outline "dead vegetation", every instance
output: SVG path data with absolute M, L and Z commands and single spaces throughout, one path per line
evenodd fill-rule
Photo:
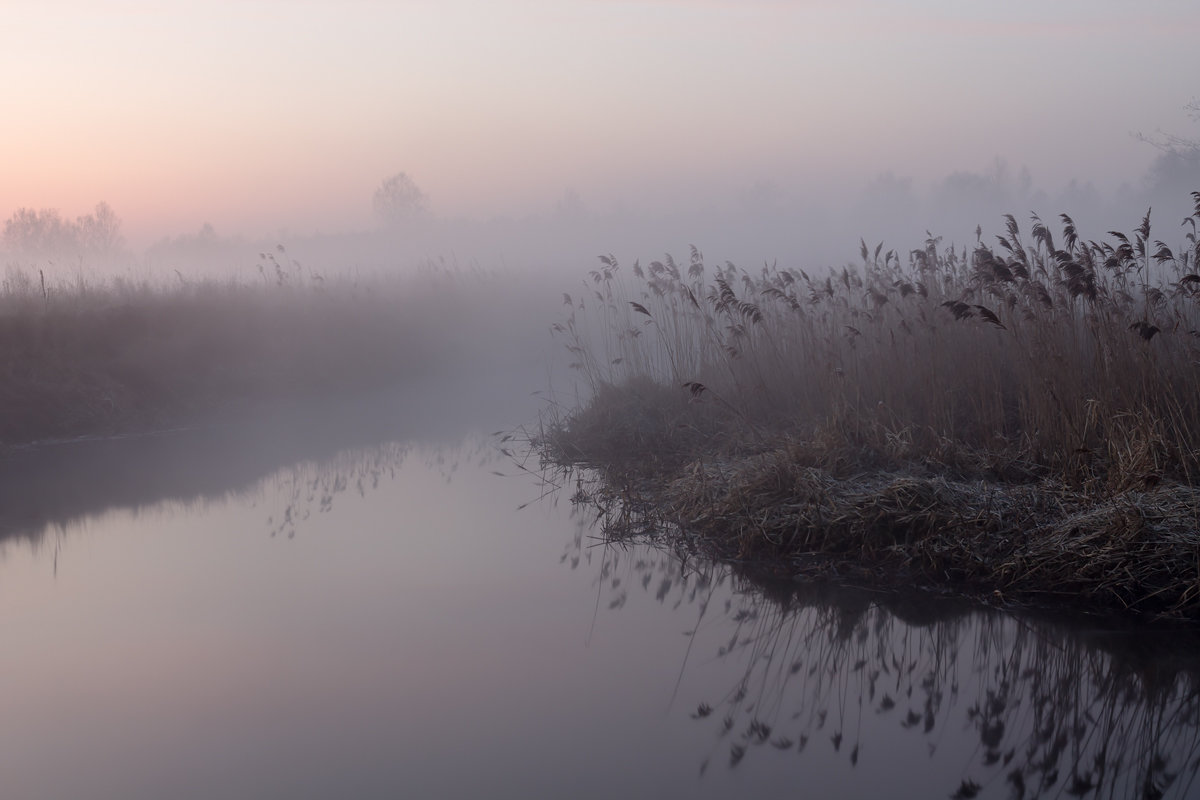
M 547 300 L 530 292 L 531 281 L 438 267 L 403 276 L 350 276 L 327 280 L 302 268 L 281 249 L 263 256 L 257 278 L 237 280 L 192 280 L 182 275 L 170 285 L 124 279 L 47 283 L 37 274 L 10 267 L 0 287 L 0 447 L 51 439 L 151 430 L 218 419 L 283 402 L 346 397 L 414 382 L 470 375 L 506 362 L 512 370 L 533 336 L 544 337 L 542 328 L 531 323 L 525 332 L 513 319 L 534 319 L 531 309 L 544 307 Z
M 1131 236 L 1112 231 L 1105 241 L 1083 241 L 1065 214 L 1059 239 L 1035 215 L 1027 241 L 1010 215 L 995 250 L 978 234 L 973 248 L 944 247 L 934 236 L 906 256 L 861 245 L 862 264 L 820 275 L 769 265 L 753 276 L 728 263 L 710 275 L 697 249 L 686 268 L 669 259 L 631 268 L 637 283 L 630 289 L 614 257 L 604 257 L 582 297 L 564 296 L 570 314 L 556 327 L 593 392 L 589 403 L 548 425 L 538 441 L 550 461 L 601 467 L 623 496 L 649 498 L 660 521 L 726 559 L 776 573 L 849 572 L 891 585 L 915 581 L 1005 599 L 1063 602 L 1190 618 L 1200 615 L 1200 246 L 1200 193 L 1195 193 L 1196 213 L 1184 221 L 1185 244 L 1176 251 L 1152 236 L 1149 212 Z

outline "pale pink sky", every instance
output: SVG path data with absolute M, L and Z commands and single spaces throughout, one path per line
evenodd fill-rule
M 1200 137 L 1181 107 L 1200 94 L 1200 5 L 1191 0 L 1055 2 L 835 2 L 824 0 L 469 0 L 225 2 L 9 2 L 0 13 L 0 219 L 21 206 L 60 208 L 68 217 L 87 212 L 101 199 L 115 207 L 133 244 L 212 223 L 224 233 L 361 229 L 370 225 L 370 193 L 386 175 L 405 170 L 427 191 L 439 215 L 546 214 L 569 187 L 592 205 L 659 206 L 702 193 L 738 192 L 764 180 L 842 191 L 887 170 L 923 181 L 960 169 L 983 171 L 996 155 L 1030 169 L 1036 182 L 1053 188 L 1075 176 L 1109 190 L 1140 175 L 1155 153 L 1132 135 L 1160 128 Z

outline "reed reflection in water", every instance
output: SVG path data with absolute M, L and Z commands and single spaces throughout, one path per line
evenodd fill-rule
M 472 795 L 477 779 L 450 767 L 475 752 L 480 783 L 525 780 L 505 760 L 521 756 L 522 740 L 505 742 L 497 729 L 535 728 L 519 715 L 553 690 L 553 663 L 529 664 L 557 634 L 538 630 L 538 615 L 569 581 L 548 581 L 545 593 L 524 592 L 539 575 L 556 578 L 555 555 L 536 525 L 557 515 L 510 512 L 536 490 L 491 474 L 501 458 L 488 440 L 470 440 L 458 446 L 395 443 L 353 448 L 287 466 L 248 486 L 82 514 L 4 541 L 0 570 L 0 631 L 6 647 L 0 684 L 0 796 L 28 798 L 374 797 Z
M 737 680 L 715 691 L 677 692 L 671 713 L 685 713 L 712 732 L 709 746 L 699 757 L 699 774 L 710 777 L 714 770 L 779 770 L 781 759 L 795 759 L 794 774 L 836 789 L 841 796 L 867 796 L 879 789 L 905 797 L 935 774 L 949 797 L 1051 797 L 1156 798 L 1193 796 L 1200 763 L 1200 638 L 1179 630 L 1142 630 L 1094 619 L 1053 620 L 1032 615 L 1019 616 L 926 595 L 903 597 L 860 589 L 808 584 L 762 587 L 736 576 L 727 568 L 583 530 L 561 558 L 574 569 L 589 567 L 596 572 L 597 610 L 619 611 L 636 595 L 678 608 L 692 607 L 696 624 L 680 630 L 691 642 L 679 677 L 733 664 Z
M 252 483 L 214 479 L 211 490 L 187 492 L 182 478 L 117 503 L 98 493 L 59 522 L 7 538 L 0 564 L 0 631 L 5 641 L 5 668 L 0 677 L 0 764 L 5 796 L 28 798 L 393 797 L 777 797 L 978 796 L 1186 796 L 1195 774 L 1194 648 L 1158 646 L 1169 638 L 1111 634 L 934 603 L 817 587 L 763 590 L 695 557 L 606 539 L 592 509 L 570 503 L 571 482 L 548 494 L 504 453 L 510 442 L 475 440 L 452 448 L 400 441 L 291 461 Z

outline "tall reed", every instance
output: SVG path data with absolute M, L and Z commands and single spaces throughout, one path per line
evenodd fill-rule
M 336 399 L 418 383 L 439 382 L 447 399 L 467 387 L 483 396 L 498 394 L 491 386 L 520 379 L 536 380 L 543 367 L 537 347 L 545 343 L 544 310 L 553 308 L 553 294 L 543 294 L 534 276 L 468 272 L 434 264 L 416 274 L 324 277 L 304 269 L 281 248 L 262 256 L 257 276 L 233 280 L 195 279 L 180 273 L 168 283 L 122 278 L 42 283 L 37 274 L 10 267 L 0 278 L 0 447 L 46 439 L 153 429 L 226 417 L 232 412 L 306 399 Z
M 712 269 L 694 246 L 686 266 L 670 258 L 631 266 L 632 282 L 613 256 L 604 256 L 581 293 L 564 295 L 568 316 L 554 327 L 596 397 L 622 385 L 668 387 L 683 405 L 679 418 L 717 418 L 744 438 L 770 432 L 842 442 L 901 459 L 927 460 L 966 450 L 1032 474 L 1054 473 L 1086 487 L 1111 490 L 1172 478 L 1192 482 L 1200 470 L 1200 198 L 1194 193 L 1195 213 L 1184 220 L 1184 244 L 1174 249 L 1152 234 L 1149 211 L 1130 235 L 1112 230 L 1104 240 L 1083 240 L 1072 217 L 1062 213 L 1057 235 L 1035 214 L 1025 230 L 1008 214 L 1002 235 L 959 248 L 931 235 L 908 253 L 860 244 L 861 263 L 819 273 L 773 264 L 752 272 L 728 263 Z

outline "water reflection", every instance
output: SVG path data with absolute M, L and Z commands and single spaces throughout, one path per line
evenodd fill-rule
M 825 585 L 758 586 L 686 553 L 672 553 L 604 535 L 603 529 L 623 530 L 610 515 L 622 513 L 616 503 L 600 511 L 581 503 L 579 529 L 561 559 L 573 569 L 590 568 L 596 572 L 597 610 L 621 611 L 638 594 L 675 607 L 692 607 L 694 624 L 680 630 L 690 640 L 680 676 L 720 663 L 737 675 L 736 681 L 687 699 L 687 711 L 674 707 L 711 731 L 710 745 L 699 758 L 699 771 L 777 769 L 779 759 L 818 759 L 796 769 L 837 794 L 846 774 L 865 770 L 881 774 L 900 795 L 919 773 L 935 773 L 945 780 L 945 797 L 1192 797 L 1200 764 L 1200 651 L 1196 634 L 1177 630 L 1147 630 L 1091 619 L 1057 620 L 1010 614 L 931 596 L 903 596 Z
M 469 436 L 453 446 L 434 444 L 425 445 L 409 441 L 380 443 L 372 446 L 346 449 L 322 460 L 306 460 L 278 470 L 256 485 L 253 491 L 257 501 L 270 508 L 266 523 L 270 537 L 293 538 L 314 516 L 331 512 L 338 500 L 350 495 L 360 500 L 380 489 L 381 484 L 395 483 L 399 471 L 409 459 L 416 458 L 427 473 L 436 475 L 446 484 L 450 484 L 462 465 L 467 464 L 476 469 L 483 469 L 498 464 L 504 456 L 495 445 L 495 437 Z
M 318 449 L 250 480 L 218 474 L 241 469 L 213 459 L 203 480 L 177 499 L 54 524 L 75 547 L 56 579 L 46 549 L 14 547 L 0 563 L 0 626 L 9 656 L 1 689 L 0 760 L 9 796 L 127 798 L 228 796 L 317 797 L 475 796 L 703 798 L 795 796 L 800 783 L 812 796 L 1181 797 L 1193 790 L 1197 768 L 1196 646 L 1176 632 L 1150 633 L 1010 616 L 931 598 L 905 598 L 831 586 L 755 586 L 684 545 L 675 552 L 604 535 L 613 518 L 571 498 L 582 486 L 572 478 L 535 503 L 543 490 L 494 438 L 471 438 L 451 448 L 409 440 Z M 188 483 L 153 477 L 187 456 L 187 448 L 112 481 L 137 502 Z M 139 495 L 132 475 L 153 482 Z M 97 493 L 90 503 L 120 504 Z
M 494 786 L 547 787 L 525 796 L 567 796 L 575 765 L 554 773 L 539 766 L 556 742 L 530 747 L 538 731 L 571 732 L 555 740 L 578 741 L 571 724 L 589 717 L 573 705 L 573 674 L 550 656 L 561 648 L 560 616 L 577 581 L 554 567 L 558 515 L 512 509 L 538 493 L 527 481 L 502 480 L 491 473 L 508 470 L 488 439 L 447 447 L 410 442 L 351 448 L 293 464 L 236 491 L 90 515 L 61 526 L 67 559 L 52 578 L 49 549 L 15 542 L 0 561 L 0 627 L 7 654 L 0 689 L 0 770 L 5 776 L 5 797 L 50 798 L 486 796 Z
M 73 521 L 119 508 L 147 508 L 166 501 L 188 503 L 218 499 L 243 491 L 296 463 L 328 461 L 347 448 L 368 450 L 383 441 L 449 445 L 483 429 L 491 418 L 473 407 L 458 408 L 444 401 L 445 387 L 416 385 L 368 395 L 287 406 L 279 405 L 233 422 L 143 435 L 88 439 L 0 451 L 0 540 L 16 538 L 38 539 L 47 530 L 62 530 Z M 493 409 L 509 425 L 520 418 L 512 406 Z M 278 533 L 286 534 L 288 525 L 281 517 Z

